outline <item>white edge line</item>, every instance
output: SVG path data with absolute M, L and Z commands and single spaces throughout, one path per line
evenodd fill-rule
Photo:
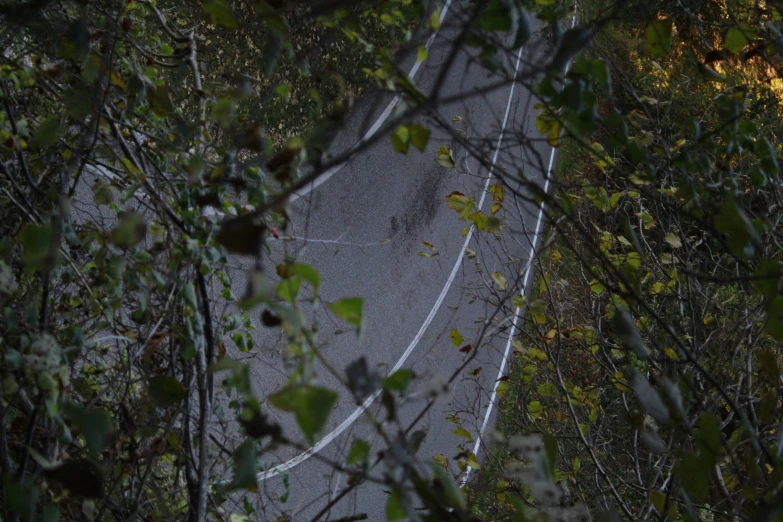
M 473 454 L 477 455 L 480 449 L 483 436 L 493 410 L 497 396 L 497 392 L 501 379 L 504 375 L 513 339 L 516 332 L 518 321 L 520 317 L 521 307 L 516 307 L 509 336 L 490 400 L 483 420 L 482 425 L 474 445 Z M 525 297 L 527 283 L 532 265 L 532 261 L 536 254 L 536 246 L 538 241 L 540 226 L 542 221 L 545 205 L 542 201 L 538 215 L 529 259 L 526 266 L 520 291 L 520 296 Z M 555 147 L 552 147 L 550 157 L 549 165 L 547 169 L 547 175 L 544 187 L 544 193 L 547 194 L 552 174 L 552 170 L 555 153 Z M 473 467 L 468 466 L 464 475 L 460 483 L 461 488 L 466 485 Z M 576 11 L 572 18 L 571 28 L 575 27 L 576 17 Z M 566 67 L 566 74 L 571 64 L 570 63 Z
M 380 389 L 371 395 L 349 416 L 339 425 L 309 449 L 293 458 L 266 471 L 257 474 L 257 480 L 261 482 L 278 475 L 291 469 L 320 451 L 340 435 L 364 413 L 380 394 Z M 438 311 L 456 276 L 474 232 L 476 226 L 471 225 L 457 259 L 446 283 L 424 322 L 403 354 L 391 370 L 390 374 L 400 369 L 418 344 Z M 512 82 L 509 94 L 505 115 L 490 169 L 477 206 L 481 209 L 486 196 L 503 137 L 509 114 L 516 82 Z M 522 53 L 522 47 L 518 53 L 514 75 L 515 81 Z
M 322 174 L 317 178 L 297 191 L 291 194 L 290 201 L 294 201 L 304 196 L 328 180 L 342 169 L 347 161 L 334 166 Z M 400 99 L 400 95 L 396 95 L 387 106 L 383 112 L 376 120 L 367 132 L 351 149 L 351 151 L 355 150 L 366 142 L 380 129 L 381 125 L 385 122 Z M 414 78 L 424 60 L 418 58 L 412 67 L 408 75 L 410 79 Z M 451 5 L 452 0 L 447 0 L 445 5 L 440 15 L 440 24 L 442 24 Z M 440 30 L 440 26 L 428 39 L 425 45 L 425 49 L 429 50 Z

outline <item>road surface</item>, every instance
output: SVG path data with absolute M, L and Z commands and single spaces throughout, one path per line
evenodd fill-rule
M 485 188 L 498 180 L 428 117 L 416 120 L 434 130 L 424 154 L 412 148 L 406 156 L 395 152 L 387 138 L 357 155 L 319 184 L 303 192 L 293 204 L 293 221 L 283 235 L 294 239 L 278 241 L 264 263 L 266 274 L 287 256 L 315 266 L 324 278 L 321 293 L 324 303 L 351 296 L 364 298 L 364 324 L 361 336 L 322 309 L 308 314 L 318 320 L 320 350 L 331 366 L 341 371 L 362 355 L 370 367 L 385 376 L 396 366 L 412 369 L 416 376 L 411 395 L 398 409 L 399 426 L 406 427 L 423 410 L 428 392 L 440 389 L 466 357 L 449 339 L 454 328 L 478 351 L 464 374 L 451 383 L 418 425 L 427 429 L 427 436 L 417 455 L 424 460 L 442 454 L 449 457 L 449 470 L 459 473 L 452 458 L 461 446 L 472 451 L 483 427 L 494 423 L 487 409 L 508 352 L 508 338 L 513 312 L 508 306 L 497 313 L 482 344 L 476 342 L 489 317 L 496 313 L 498 285 L 490 277 L 498 269 L 510 279 L 515 272 L 523 275 L 541 219 L 537 207 L 505 195 L 504 232 L 497 236 L 485 233 L 464 235 L 466 225 L 446 205 L 446 196 L 455 190 L 482 199 Z M 464 99 L 436 107 L 438 114 L 456 128 L 481 149 L 483 157 L 498 169 L 513 173 L 520 169 L 542 181 L 542 172 L 551 169 L 555 155 L 536 132 L 532 95 L 518 82 L 479 95 L 476 91 L 499 81 L 461 52 L 449 69 L 440 94 Z M 362 438 L 372 442 L 375 451 L 386 447 L 366 418 L 368 413 L 383 421 L 386 412 L 377 399 L 363 412 L 322 365 L 317 365 L 318 384 L 340 391 L 341 396 L 316 447 L 318 457 L 287 447 L 267 453 L 261 459 L 266 472 L 259 475 L 259 502 L 270 520 L 286 511 L 295 520 L 308 520 L 347 485 L 346 478 L 322 460 L 344 462 L 353 439 Z M 261 398 L 283 387 L 290 370 L 283 355 L 287 342 L 278 331 L 265 328 L 259 323 L 253 339 L 258 347 L 250 357 L 255 392 Z M 347 150 L 372 128 L 393 98 L 389 95 L 366 96 L 352 113 L 345 130 L 333 147 L 337 151 Z M 369 520 L 384 520 L 385 496 L 377 485 L 365 484 L 345 496 L 323 519 L 366 513 Z M 431 90 L 456 37 L 456 14 L 449 13 L 415 79 L 424 92 Z M 503 56 L 504 67 L 521 78 L 528 76 L 542 50 L 529 47 Z M 288 436 L 296 438 L 299 431 L 292 415 L 264 406 Z M 248 261 L 232 258 L 235 291 L 239 296 L 246 288 Z M 452 148 L 457 166 L 453 170 L 440 167 L 435 160 L 440 144 Z M 450 415 L 456 415 L 473 440 L 455 435 Z M 435 257 L 419 256 L 419 252 L 435 253 L 422 242 L 427 241 L 438 251 Z M 288 483 L 286 503 L 268 501 L 284 492 Z M 489 214 L 491 195 L 484 195 L 481 208 Z M 401 66 L 409 71 L 416 57 L 409 57 Z M 373 472 L 380 477 L 384 469 L 382 462 Z M 467 370 L 482 368 L 476 379 Z M 393 434 L 398 424 L 388 423 L 387 430 Z M 520 135 L 529 136 L 532 141 L 520 144 Z M 452 11 L 459 9 L 464 2 L 453 2 Z

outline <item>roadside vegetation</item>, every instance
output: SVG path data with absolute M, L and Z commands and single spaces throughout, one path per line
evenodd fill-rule
M 771 3 L 701 1 L 615 4 L 598 0 L 579 2 L 579 18 L 595 32 L 592 47 L 571 66 L 563 90 L 540 84 L 547 120 L 539 120 L 541 132 L 556 128 L 549 140 L 560 147 L 554 190 L 546 199 L 549 222 L 545 249 L 532 261 L 536 276 L 524 308 L 524 327 L 515 341 L 512 373 L 503 398 L 498 429 L 509 441 L 496 447 L 474 490 L 481 514 L 492 520 L 524 520 L 537 504 L 586 506 L 593 515 L 613 512 L 628 520 L 775 520 L 781 512 L 781 337 L 780 166 L 778 160 L 783 135 L 781 6 Z M 547 457 L 547 479 L 563 485 L 554 498 L 542 498 L 519 468 L 518 434 L 538 433 Z M 538 5 L 539 16 L 547 17 L 548 7 Z
M 559 149 L 558 173 L 545 194 L 530 169 L 498 168 L 488 211 L 477 208 L 478 194 L 452 193 L 444 203 L 479 236 L 503 238 L 512 233 L 505 219 L 521 205 L 545 205 L 546 226 L 530 265 L 535 281 L 519 296 L 526 259 L 484 279 L 497 310 L 473 344 L 452 332 L 470 379 L 481 370 L 467 368 L 492 331 L 514 333 L 511 372 L 493 385 L 501 401 L 496 436 L 486 432 L 487 453 L 476 455 L 467 444 L 454 455 L 418 455 L 427 430 L 395 422 L 416 376 L 405 368 L 383 376 L 360 357 L 343 369 L 331 367 L 318 338 L 318 318 L 327 314 L 352 334 L 362 329 L 363 303 L 357 296 L 323 303 L 319 268 L 284 257 L 271 274 L 260 270 L 272 238 L 289 229 L 291 194 L 380 140 L 401 154 L 428 154 L 441 168 L 456 168 L 454 149 L 427 147 L 435 125 L 489 172 L 494 136 L 466 136 L 455 119 L 438 114 L 438 92 L 423 94 L 391 58 L 407 45 L 423 59 L 427 52 L 410 35 L 427 36 L 439 28 L 439 5 L 423 0 L 317 2 L 216 0 L 197 2 L 35 0 L 0 3 L 0 305 L 0 472 L 3 481 L 0 514 L 5 521 L 112 520 L 292 520 L 295 506 L 286 474 L 259 488 L 260 456 L 279 447 L 301 452 L 319 438 L 340 395 L 359 403 L 378 393 L 382 407 L 365 415 L 383 449 L 356 438 L 344 462 L 325 462 L 346 479 L 340 494 L 323 501 L 312 520 L 324 520 L 344 496 L 371 480 L 382 484 L 386 518 L 431 521 L 585 519 L 604 516 L 632 520 L 776 520 L 783 510 L 780 342 L 783 338 L 781 231 L 781 5 L 743 0 L 534 2 L 489 0 L 454 3 L 457 53 L 466 51 L 503 89 L 513 80 L 503 61 L 531 40 L 533 16 L 540 18 L 549 46 L 535 76 L 518 78 L 537 97 L 536 139 Z M 374 85 L 401 95 L 394 113 L 369 142 L 334 158 L 328 151 L 354 99 Z M 280 332 L 288 381 L 278 390 L 253 390 L 246 355 L 258 350 L 251 333 L 260 327 Z M 236 296 L 228 266 L 241 255 L 249 261 L 246 292 Z M 330 372 L 340 387 L 327 388 L 315 368 Z M 281 415 L 295 420 L 298 433 L 283 433 Z M 454 432 L 472 443 L 474 435 L 459 425 Z M 461 489 L 464 472 L 482 469 Z M 578 7 L 578 24 L 569 29 L 573 7 Z M 263 159 L 263 166 L 246 167 L 245 159 Z M 508 329 L 517 308 L 524 320 Z M 438 404 L 427 399 L 422 417 Z M 508 130 L 525 147 L 528 138 Z

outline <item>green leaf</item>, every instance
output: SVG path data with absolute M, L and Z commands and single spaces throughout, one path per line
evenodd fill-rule
M 396 371 L 384 379 L 383 383 L 383 387 L 389 390 L 397 391 L 404 394 L 407 390 L 410 382 L 413 377 L 413 372 L 409 369 L 402 368 Z
M 759 159 L 762 167 L 767 174 L 774 176 L 780 174 L 780 168 L 777 159 L 777 153 L 773 147 L 767 139 L 763 138 L 754 142 L 754 151 Z
M 337 393 L 326 388 L 309 386 L 291 386 L 283 389 L 269 396 L 268 401 L 275 407 L 284 411 L 295 413 L 297 423 L 309 442 L 313 443 L 317 434 L 321 431 L 329 416 L 338 397 Z
M 682 458 L 679 464 L 679 469 L 683 484 L 687 492 L 699 501 L 706 497 L 709 491 L 710 475 L 710 469 L 709 462 L 693 453 L 689 453 Z
M 169 87 L 164 85 L 159 85 L 149 91 L 147 98 L 151 108 L 156 115 L 163 117 L 170 115 L 174 110 L 174 106 L 171 99 Z
M 230 127 L 234 113 L 235 103 L 233 98 L 229 97 L 223 97 L 212 105 L 208 118 L 217 122 L 222 128 L 226 128 Z
M 81 69 L 81 76 L 88 85 L 94 85 L 100 76 L 101 70 L 103 64 L 99 55 L 95 53 L 91 53 L 82 64 Z
M 68 117 L 81 121 L 92 112 L 95 98 L 95 90 L 85 87 L 75 87 L 66 91 L 63 95 L 63 103 L 65 107 L 65 112 Z
M 107 205 L 113 202 L 114 196 L 110 184 L 101 179 L 100 179 L 92 186 L 93 196 L 93 200 L 96 204 L 103 205 Z
M 61 515 L 60 508 L 55 504 L 48 503 L 42 510 L 38 517 L 36 522 L 59 522 Z
M 479 231 L 493 233 L 501 229 L 501 221 L 495 217 L 486 215 L 485 212 L 477 211 L 469 214 L 469 219 L 476 227 Z
M 240 24 L 235 16 L 231 7 L 221 0 L 206 0 L 203 5 L 204 12 L 209 15 L 213 24 L 224 27 L 229 29 L 236 30 L 240 28 Z
M 424 44 L 420 44 L 418 47 L 417 52 L 417 62 L 422 62 L 426 60 L 428 55 L 428 51 L 426 46 Z
M 172 376 L 163 375 L 159 375 L 152 378 L 149 385 L 149 394 L 155 404 L 161 408 L 167 408 L 179 403 L 187 397 L 187 390 L 183 384 L 176 378 Z
M 429 28 L 431 31 L 435 31 L 439 30 L 441 24 L 440 15 L 440 9 L 435 9 L 431 15 L 429 21 Z
M 79 62 L 85 58 L 90 49 L 91 41 L 90 29 L 86 21 L 82 18 L 74 21 L 69 27 L 61 39 L 58 54 L 63 58 Z
M 161 54 L 168 56 L 172 55 L 174 51 L 174 50 L 171 46 L 167 44 L 163 44 L 162 46 L 161 44 L 160 50 Z
M 480 29 L 490 31 L 509 31 L 512 27 L 512 16 L 508 4 L 499 0 L 492 0 L 483 11 L 478 21 L 478 25 Z
M 545 382 L 538 386 L 537 390 L 540 395 L 544 397 L 555 397 L 557 394 L 557 388 L 553 383 L 549 382 Z
M 699 420 L 698 427 L 697 444 L 702 456 L 708 463 L 710 467 L 714 466 L 720 454 L 721 442 L 720 426 L 716 418 L 711 413 L 704 413 Z
M 277 294 L 283 299 L 294 306 L 301 284 L 301 276 L 294 276 L 282 280 L 278 283 L 275 289 Z
M 30 146 L 34 148 L 46 148 L 56 144 L 63 134 L 63 130 L 60 124 L 60 116 L 49 116 L 40 124 L 36 132 L 30 141 Z
M 592 292 L 598 295 L 602 294 L 605 289 L 605 286 L 599 281 L 595 279 L 592 279 L 588 284 L 590 287 Z
M 442 466 L 435 462 L 429 461 L 428 463 L 433 473 L 435 482 L 439 484 L 441 488 L 436 488 L 434 491 L 436 495 L 442 495 L 441 503 L 445 506 L 457 510 L 465 510 L 467 506 L 466 500 L 462 490 L 449 472 Z M 471 455 L 475 461 L 475 456 L 471 453 Z
M 385 513 L 388 521 L 404 520 L 407 516 L 406 512 L 401 503 L 401 499 L 396 489 L 393 489 L 389 494 L 387 498 Z
M 368 461 L 371 448 L 370 444 L 366 441 L 362 439 L 356 439 L 352 443 L 346 463 L 352 465 Z
M 345 298 L 327 305 L 329 309 L 341 319 L 356 326 L 357 330 L 361 329 L 362 323 L 362 316 L 363 298 L 354 297 L 352 298 Z
M 410 135 L 410 142 L 415 148 L 423 153 L 430 138 L 431 133 L 429 129 L 419 124 L 413 124 L 408 127 Z
M 723 43 L 724 48 L 733 53 L 738 53 L 754 39 L 757 37 L 756 29 L 746 24 L 742 24 L 738 27 L 733 27 L 728 30 Z
M 673 248 L 678 248 L 682 247 L 682 243 L 679 237 L 675 234 L 671 232 L 668 232 L 665 237 L 665 241 Z
M 464 339 L 460 332 L 456 329 L 452 329 L 450 332 L 450 336 L 452 344 L 457 347 L 459 347 L 463 344 L 464 340 Z
M 453 433 L 458 436 L 462 437 L 468 440 L 468 441 L 472 441 L 473 439 L 472 435 L 465 428 L 461 427 L 457 427 L 454 431 Z
M 275 90 L 283 99 L 288 100 L 290 99 L 290 86 L 286 83 L 281 83 L 275 87 Z
M 51 225 L 42 225 L 26 224 L 19 233 L 19 239 L 24 249 L 24 253 L 22 259 L 23 264 L 27 267 L 39 270 L 44 270 L 52 268 L 55 264 L 57 259 L 58 251 L 53 244 L 53 237 Z
M 65 413 L 80 432 L 84 435 L 87 446 L 93 453 L 97 454 L 102 450 L 109 434 L 113 428 L 111 415 L 105 410 L 96 408 L 85 410 L 83 407 L 72 404 L 66 404 L 63 409 Z
M 445 455 L 441 454 L 437 454 L 432 457 L 433 461 L 445 469 L 448 469 L 448 457 Z
M 444 144 L 438 150 L 437 160 L 438 164 L 444 167 L 449 168 L 455 168 L 455 163 L 452 150 L 447 148 Z
M 728 196 L 724 202 L 719 212 L 715 218 L 715 229 L 726 236 L 726 242 L 730 250 L 736 255 L 743 255 L 749 257 L 753 256 L 757 248 L 761 243 L 759 233 L 742 208 L 738 207 L 734 197 Z
M 677 503 L 674 499 L 670 499 L 668 503 L 668 512 L 665 513 L 667 494 L 660 491 L 655 491 L 650 494 L 651 501 L 657 512 L 661 515 L 665 515 L 668 520 L 677 520 Z
M 399 153 L 407 154 L 409 148 L 410 138 L 410 134 L 409 130 L 407 126 L 399 125 L 391 135 L 391 140 L 394 150 Z
M 234 475 L 230 490 L 242 489 L 255 492 L 257 488 L 257 460 L 255 448 L 255 442 L 251 439 L 247 439 L 237 447 L 233 454 Z
M 543 407 L 539 401 L 531 401 L 528 405 L 528 413 L 535 419 L 540 418 L 543 411 Z
M 655 21 L 648 25 L 646 33 L 647 39 L 647 50 L 649 55 L 654 58 L 660 58 L 668 56 L 671 50 L 673 23 L 672 19 L 668 18 Z
M 312 265 L 301 263 L 294 263 L 288 267 L 289 275 L 297 275 L 310 284 L 317 293 L 321 283 L 321 276 L 317 270 Z
M 142 216 L 134 212 L 125 212 L 120 218 L 120 222 L 114 229 L 109 232 L 108 237 L 109 242 L 120 248 L 131 248 L 143 240 L 146 234 L 146 224 L 143 220 Z
M 453 192 L 446 197 L 447 201 L 447 207 L 459 213 L 463 216 L 467 214 L 473 207 L 473 200 L 470 198 L 459 192 Z
M 591 72 L 596 83 L 607 89 L 611 89 L 611 77 L 608 64 L 605 60 L 593 60 L 591 63 Z

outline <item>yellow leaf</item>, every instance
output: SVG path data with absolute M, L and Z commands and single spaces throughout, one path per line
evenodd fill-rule
M 126 88 L 126 84 L 123 79 L 116 71 L 112 71 L 111 74 L 111 83 L 123 90 L 127 89 Z
M 500 291 L 505 291 L 508 287 L 507 283 L 507 279 L 501 273 L 496 271 L 491 276 Z
M 125 157 L 121 159 L 122 163 L 122 164 L 128 172 L 132 174 L 137 175 L 141 174 L 141 171 L 126 157 Z

